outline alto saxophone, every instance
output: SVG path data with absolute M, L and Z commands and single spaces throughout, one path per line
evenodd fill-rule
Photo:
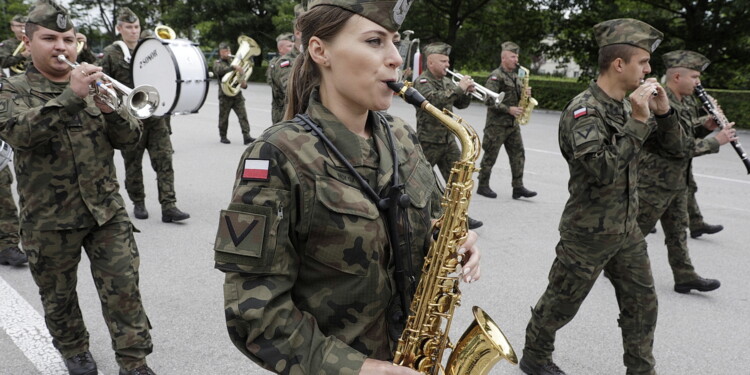
M 522 88 L 521 95 L 518 106 L 523 109 L 523 113 L 517 119 L 519 124 L 525 125 L 529 122 L 531 114 L 535 106 L 538 105 L 538 101 L 534 98 L 527 94 L 528 89 L 529 87 L 530 73 L 529 69 L 519 65 L 519 70 L 524 72 L 523 80 L 523 84 Z
M 439 120 L 459 138 L 462 146 L 461 158 L 453 165 L 441 204 L 445 210 L 443 214 L 434 224 L 439 230 L 437 238 L 430 246 L 410 309 L 405 326 L 398 343 L 394 358 L 394 364 L 411 368 L 424 374 L 471 375 L 486 375 L 495 363 L 504 358 L 513 364 L 517 364 L 517 357 L 509 342 L 500 329 L 482 309 L 475 305 L 473 312 L 475 319 L 456 344 L 451 344 L 448 335 L 455 308 L 459 306 L 461 294 L 458 287 L 460 276 L 455 273 L 460 261 L 458 250 L 468 233 L 467 225 L 468 207 L 474 182 L 472 176 L 476 170 L 475 163 L 481 149 L 479 139 L 474 129 L 457 116 L 445 109 L 441 111 L 434 107 L 408 83 L 389 82 L 388 86 L 408 102 L 426 111 Z M 446 365 L 442 365 L 443 355 L 448 348 L 453 349 Z

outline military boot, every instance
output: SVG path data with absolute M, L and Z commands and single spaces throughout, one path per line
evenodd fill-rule
M 531 191 L 522 186 L 521 187 L 513 188 L 512 197 L 514 199 L 518 199 L 522 197 L 529 198 L 533 197 L 537 195 L 537 193 L 533 191 Z
M 674 290 L 679 293 L 690 293 L 690 291 L 694 289 L 698 291 L 705 292 L 714 290 L 720 287 L 721 284 L 719 280 L 713 279 L 706 279 L 701 277 L 697 277 L 697 279 L 684 283 L 675 284 Z
M 469 230 L 470 229 L 475 229 L 480 227 L 484 224 L 483 223 L 482 221 L 476 220 L 470 217 L 467 217 L 467 222 Z
M 247 145 L 255 141 L 255 138 L 252 137 L 248 135 L 244 137 L 244 145 Z
M 150 367 L 146 365 L 143 365 L 139 367 L 132 370 L 126 370 L 121 368 L 119 371 L 119 375 L 155 375 L 155 373 Z
M 147 219 L 149 215 L 147 210 L 143 201 L 139 202 L 134 202 L 134 209 L 133 211 L 135 218 L 140 219 Z
M 26 254 L 20 250 L 18 246 L 12 246 L 7 248 L 0 251 L 0 264 L 14 266 L 19 266 L 24 264 L 28 262 L 28 258 Z
M 495 198 L 497 197 L 497 193 L 492 190 L 489 186 L 479 186 L 477 189 L 477 194 L 490 198 Z
M 719 232 L 725 228 L 721 225 L 713 225 L 704 223 L 701 227 L 694 230 L 690 229 L 690 238 L 696 238 L 701 236 L 704 234 L 713 234 Z
M 223 137 L 220 137 L 220 142 L 224 144 L 229 144 L 231 143 L 229 139 L 225 136 L 221 136 Z
M 89 351 L 83 353 L 77 354 L 69 358 L 65 359 L 65 364 L 67 368 L 70 375 L 96 375 L 98 372 L 96 363 L 93 358 Z
M 162 222 L 172 222 L 181 221 L 190 218 L 190 215 L 180 210 L 176 206 L 162 211 Z
M 526 360 L 526 357 L 523 357 L 519 364 L 520 369 L 526 374 L 533 375 L 566 375 L 554 362 L 550 361 L 547 363 L 540 365 Z

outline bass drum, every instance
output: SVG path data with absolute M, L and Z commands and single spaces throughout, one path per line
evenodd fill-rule
M 197 44 L 185 39 L 166 40 L 155 38 L 143 39 L 137 46 L 131 60 L 131 73 L 134 86 L 145 85 L 155 86 L 159 94 L 160 102 L 152 116 L 175 115 L 197 113 L 204 103 L 208 92 L 209 82 L 207 64 L 201 51 L 197 48 Z

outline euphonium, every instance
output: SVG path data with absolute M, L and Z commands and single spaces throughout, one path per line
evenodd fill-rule
M 523 113 L 518 118 L 518 124 L 524 125 L 528 123 L 532 112 L 535 106 L 538 105 L 538 101 L 529 95 L 527 93 L 529 87 L 530 73 L 529 69 L 519 65 L 519 70 L 524 73 L 522 78 L 523 84 L 521 91 L 521 97 L 518 106 L 523 109 Z
M 165 25 L 159 25 L 154 28 L 154 33 L 158 38 L 167 40 L 171 40 L 176 39 L 176 34 L 174 30 L 170 27 Z
M 25 72 L 26 68 L 26 62 L 21 62 L 17 64 L 10 67 L 9 69 L 13 72 L 17 74 L 21 74 Z M 25 45 L 22 41 L 14 51 L 12 55 L 13 56 L 17 56 L 24 52 L 25 50 Z
M 476 171 L 475 162 L 480 152 L 480 141 L 474 129 L 457 116 L 445 109 L 441 111 L 434 107 L 407 83 L 388 82 L 388 86 L 410 103 L 426 111 L 447 126 L 460 140 L 462 147 L 461 159 L 453 165 L 441 204 L 445 210 L 434 226 L 440 229 L 436 239 L 430 246 L 416 291 L 410 306 L 410 312 L 395 352 L 394 364 L 411 368 L 424 374 L 471 375 L 483 375 L 488 373 L 493 365 L 503 358 L 514 364 L 518 363 L 517 358 L 511 346 L 499 328 L 481 308 L 474 306 L 473 312 L 476 319 L 465 332 L 456 345 L 450 344 L 448 334 L 455 308 L 459 306 L 461 294 L 458 288 L 460 276 L 455 273 L 461 260 L 457 252 L 468 233 L 467 225 L 468 207 L 474 183 L 471 175 Z M 443 354 L 450 347 L 452 351 L 444 369 L 442 365 Z
M 124 105 L 130 114 L 139 119 L 143 119 L 151 117 L 159 102 L 159 93 L 153 86 L 147 85 L 142 85 L 132 89 L 108 76 L 104 73 L 104 77 L 110 83 L 98 82 L 90 90 L 92 94 L 98 97 L 101 101 L 114 110 L 116 110 Z M 71 62 L 63 55 L 58 55 L 58 60 L 66 63 L 74 70 L 79 64 Z
M 222 77 L 221 84 L 221 88 L 225 95 L 230 96 L 236 96 L 240 91 L 242 82 L 246 82 L 252 73 L 253 64 L 252 57 L 260 55 L 261 49 L 255 40 L 242 34 L 238 39 L 239 47 L 230 65 L 233 67 L 238 66 L 242 67 L 244 74 L 240 75 L 237 71 L 233 70 Z

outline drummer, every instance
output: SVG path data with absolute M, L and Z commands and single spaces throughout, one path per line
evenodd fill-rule
M 153 116 L 143 120 L 143 133 L 139 143 L 135 148 L 121 151 L 125 164 L 126 173 L 125 187 L 134 207 L 133 213 L 136 219 L 147 219 L 149 215 L 145 203 L 145 194 L 142 170 L 142 163 L 144 152 L 146 148 L 157 177 L 158 197 L 161 208 L 163 222 L 175 222 L 187 219 L 191 216 L 176 207 L 176 200 L 172 159 L 173 150 L 171 142 L 169 129 L 164 118 Z M 98 65 L 102 66 L 105 73 L 115 79 L 129 87 L 133 87 L 130 70 L 132 54 L 139 40 L 141 29 L 138 17 L 127 7 L 121 7 L 118 14 L 116 29 L 122 36 L 122 40 L 118 40 L 104 49 L 104 55 Z

